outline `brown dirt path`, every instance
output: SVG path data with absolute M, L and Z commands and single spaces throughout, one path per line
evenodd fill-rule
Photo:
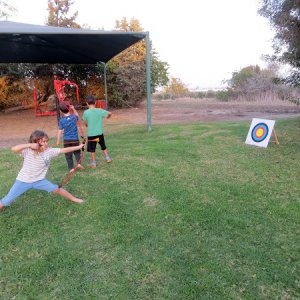
M 272 119 L 286 118 L 293 116 L 300 116 L 300 107 L 288 102 L 272 103 L 253 103 L 221 102 L 213 100 L 193 99 L 179 99 L 175 100 L 152 101 L 152 125 L 160 124 L 183 123 L 235 120 L 250 120 L 254 117 Z M 57 133 L 57 128 L 56 117 L 35 117 L 32 109 L 28 110 L 24 110 L 7 113 L 0 113 L 0 148 L 6 148 L 19 143 L 27 142 L 29 136 L 32 131 L 39 129 L 46 131 L 50 137 L 55 137 Z M 138 108 L 133 108 L 112 110 L 113 114 L 112 118 L 106 122 L 108 130 L 120 130 L 124 125 L 128 126 L 136 124 L 145 124 L 145 129 L 147 122 L 147 115 L 145 102 Z

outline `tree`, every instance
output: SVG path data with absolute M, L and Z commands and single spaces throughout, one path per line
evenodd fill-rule
M 4 0 L 0 0 L 0 18 L 5 18 L 5 19 L 10 16 L 14 14 L 16 11 L 16 9 L 10 4 L 7 3 L 10 1 Z
M 112 59 L 108 64 L 108 91 L 111 99 L 109 104 L 116 107 L 125 106 L 134 106 L 144 98 L 146 94 L 146 44 L 145 40 L 143 40 L 133 45 Z M 159 60 L 156 52 L 150 46 L 151 68 L 151 91 L 154 92 L 156 87 L 165 85 L 168 81 L 168 77 L 167 72 L 168 64 Z M 129 32 L 141 32 L 143 29 L 138 20 L 133 18 L 129 21 L 124 17 L 121 21 L 117 20 L 115 26 L 115 30 Z
M 261 70 L 259 66 L 257 65 L 255 66 L 248 66 L 243 68 L 239 71 L 233 72 L 232 74 L 232 78 L 229 80 L 227 82 L 230 87 L 236 91 L 240 91 L 244 89 L 245 85 L 246 86 L 249 79 L 255 77 L 256 74 L 260 74 L 261 72 Z
M 172 77 L 169 84 L 165 89 L 165 92 L 169 94 L 174 98 L 176 98 L 184 96 L 188 93 L 189 90 L 188 89 L 182 81 L 178 78 L 176 78 Z
M 158 57 L 158 55 L 154 49 L 152 49 L 151 54 L 151 92 L 155 91 L 157 87 L 162 87 L 167 85 L 169 81 L 168 73 L 168 68 L 169 66 L 167 62 L 161 61 Z
M 276 32 L 273 45 L 275 52 L 275 56 L 271 59 L 290 64 L 294 69 L 294 70 L 287 80 L 296 85 L 300 85 L 300 0 L 261 0 L 261 5 L 259 10 L 259 14 L 269 19 Z
M 77 28 L 81 28 L 81 26 L 77 23 L 75 21 L 78 15 L 78 11 L 76 11 L 73 15 L 69 16 L 69 12 L 70 8 L 74 3 L 73 1 L 69 0 L 48 0 L 48 13 L 49 11 L 48 20 L 46 24 L 46 25 L 58 27 Z
M 113 59 L 114 62 L 121 66 L 127 65 L 133 62 L 140 61 L 144 61 L 146 56 L 146 42 L 143 40 L 139 42 L 126 49 L 121 53 L 114 58 Z M 139 32 L 143 31 L 143 29 L 140 24 L 139 20 L 132 18 L 129 23 L 125 17 L 120 21 L 116 20 L 115 25 L 115 30 L 117 31 L 132 32 Z

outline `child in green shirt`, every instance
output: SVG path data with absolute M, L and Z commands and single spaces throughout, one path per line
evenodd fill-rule
M 103 118 L 110 118 L 112 114 L 111 112 L 95 107 L 95 100 L 94 96 L 86 96 L 86 101 L 88 108 L 84 113 L 82 118 L 85 123 L 87 127 L 87 137 L 88 135 L 87 152 L 91 153 L 92 162 L 88 166 L 96 169 L 96 165 L 95 152 L 97 143 L 99 143 L 104 154 L 105 158 L 108 163 L 113 162 L 109 155 L 106 147 L 105 142 L 103 131 Z

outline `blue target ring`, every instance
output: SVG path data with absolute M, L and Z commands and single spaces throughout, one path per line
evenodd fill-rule
M 268 135 L 269 131 L 268 125 L 264 123 L 257 123 L 252 130 L 251 137 L 253 141 L 258 143 L 264 141 Z

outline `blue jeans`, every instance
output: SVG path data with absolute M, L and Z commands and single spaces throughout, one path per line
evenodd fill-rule
M 73 153 L 76 159 L 77 163 L 80 162 L 81 150 L 75 150 L 75 151 L 67 153 L 65 153 L 65 157 L 67 162 L 68 168 L 70 170 L 74 168 L 73 157 Z M 79 141 L 77 140 L 64 140 L 64 148 L 70 147 L 77 146 L 79 145 Z
M 46 179 L 44 179 L 31 183 L 27 183 L 17 180 L 15 182 L 8 193 L 5 197 L 1 199 L 0 203 L 4 206 L 8 206 L 18 197 L 30 189 L 43 190 L 49 192 L 49 193 L 54 191 L 54 190 L 58 189 L 58 185 L 52 183 Z

